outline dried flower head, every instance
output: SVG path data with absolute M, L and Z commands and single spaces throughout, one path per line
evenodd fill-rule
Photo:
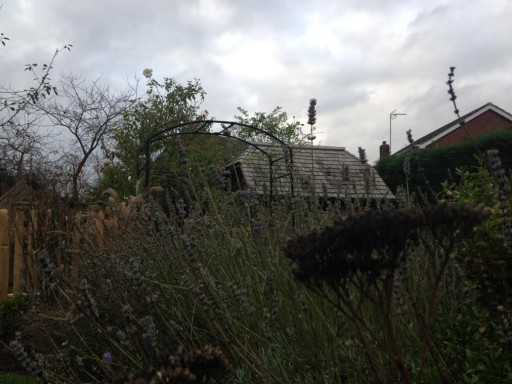
M 84 278 L 80 283 L 80 288 L 78 294 L 78 300 L 76 301 L 76 305 L 84 314 L 93 316 L 98 319 L 100 315 L 96 301 L 91 291 L 91 287 L 88 283 L 87 279 Z
M 368 160 L 366 153 L 366 150 L 364 148 L 360 147 L 358 147 L 358 153 L 360 161 L 365 164 L 369 161 Z
M 111 363 L 113 359 L 112 353 L 107 351 L 103 353 L 102 358 L 104 362 Z
M 363 212 L 359 217 L 352 217 L 320 232 L 297 238 L 288 242 L 285 249 L 286 256 L 295 263 L 295 275 L 301 281 L 314 284 L 325 282 L 331 285 L 335 285 L 346 282 L 359 272 L 368 273 L 375 279 L 384 268 L 396 268 L 398 264 L 398 257 L 408 240 L 412 238 L 414 229 L 423 224 L 423 218 L 418 210 L 406 210 L 388 211 L 380 213 L 372 212 Z M 379 254 L 378 258 L 373 257 L 375 250 Z M 384 258 L 383 252 L 387 253 Z
M 408 142 L 412 145 L 414 142 L 412 135 L 412 130 L 410 129 L 406 131 Z
M 453 76 L 454 78 L 454 73 L 455 67 L 450 67 L 450 71 L 448 74 L 448 81 L 445 83 L 447 84 L 449 88 L 448 93 L 450 96 L 450 100 L 453 104 L 455 109 L 454 108 L 454 112 L 460 119 L 459 111 L 458 109 L 455 101 L 457 97 L 454 90 L 453 85 L 454 81 Z
M 10 342 L 9 345 L 10 349 L 13 354 L 22 365 L 26 372 L 35 376 L 38 378 L 39 382 L 44 383 L 48 383 L 48 376 L 45 370 L 46 361 L 44 356 L 40 353 L 36 353 L 32 351 L 32 353 L 27 352 L 27 351 L 19 339 L 20 335 L 18 333 L 15 339 Z
M 149 68 L 145 68 L 143 71 L 143 73 L 144 77 L 148 78 L 148 79 L 152 77 L 153 70 Z
M 403 171 L 407 179 L 409 179 L 411 175 L 410 162 L 410 157 L 408 157 L 404 160 L 403 165 Z
M 358 216 L 351 217 L 318 233 L 314 233 L 291 240 L 285 245 L 285 254 L 294 263 L 296 279 L 312 285 L 327 284 L 334 287 L 345 284 L 357 276 L 364 276 L 369 285 L 378 281 L 383 272 L 396 270 L 407 254 L 408 245 L 418 241 L 421 229 L 429 230 L 436 238 L 440 236 L 453 236 L 457 233 L 468 231 L 488 217 L 489 213 L 485 210 L 464 206 L 443 204 L 427 210 L 411 208 L 381 211 L 366 211 Z
M 313 99 L 310 99 L 308 111 L 308 124 L 310 125 L 312 125 L 316 124 L 316 106 L 317 102 L 316 98 L 311 98 Z

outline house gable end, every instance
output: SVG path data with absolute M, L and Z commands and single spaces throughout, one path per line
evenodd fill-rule
M 461 117 L 461 120 L 464 121 L 466 128 L 472 135 L 491 131 L 502 128 L 512 128 L 512 115 L 504 110 L 491 103 L 488 103 L 483 106 Z M 424 148 L 439 145 L 453 145 L 468 137 L 466 131 L 462 126 L 459 119 L 457 119 L 441 127 L 418 139 L 413 144 L 420 148 Z M 412 145 L 408 145 L 392 155 L 400 155 L 412 149 Z

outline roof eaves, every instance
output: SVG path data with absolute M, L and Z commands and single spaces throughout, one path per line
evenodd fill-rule
M 490 102 L 466 114 L 459 119 L 458 118 L 451 122 L 414 141 L 414 144 L 420 148 L 424 148 L 448 134 L 461 126 L 460 120 L 466 122 L 471 120 L 490 110 L 494 111 L 508 120 L 512 121 L 512 115 Z M 409 144 L 392 155 L 400 155 L 407 152 L 412 149 L 412 145 Z

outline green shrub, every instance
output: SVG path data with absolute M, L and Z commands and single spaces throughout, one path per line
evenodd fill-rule
M 5 384 L 34 384 L 38 383 L 38 381 L 35 377 L 19 374 L 13 373 L 9 373 L 1 374 L 0 372 L 0 383 Z
M 466 267 L 468 279 L 466 289 L 478 289 L 482 302 L 489 306 L 505 305 L 510 306 L 512 302 L 512 250 L 506 246 L 502 223 L 503 218 L 499 200 L 496 189 L 496 184 L 489 172 L 485 168 L 481 167 L 471 171 L 466 168 L 457 169 L 457 173 L 460 179 L 459 183 L 443 182 L 443 189 L 442 200 L 485 206 L 490 209 L 491 215 L 489 219 L 475 230 L 473 236 L 466 238 L 459 252 L 459 261 Z
M 384 181 L 392 191 L 396 192 L 398 186 L 405 186 L 407 177 L 404 173 L 404 161 L 409 158 L 410 162 L 409 191 L 416 193 L 420 191 L 427 192 L 429 184 L 435 193 L 442 192 L 442 182 L 450 179 L 455 182 L 459 182 L 459 178 L 455 173 L 455 169 L 464 166 L 469 168 L 477 167 L 481 164 L 475 155 L 476 149 L 469 141 L 465 141 L 460 144 L 448 147 L 443 147 L 419 149 L 399 155 L 393 155 L 380 159 L 376 165 L 376 169 Z M 475 142 L 482 152 L 490 148 L 499 149 L 503 166 L 506 170 L 512 168 L 512 130 L 502 130 L 477 136 Z M 419 162 L 415 159 L 417 155 Z
M 13 337 L 16 331 L 19 327 L 19 322 L 23 313 L 27 311 L 30 307 L 32 300 L 31 296 L 23 293 L 21 293 L 11 298 L 7 298 L 0 302 L 0 339 L 7 340 Z
M 448 316 L 444 314 L 438 317 L 435 325 L 434 338 L 439 341 L 439 346 L 442 350 L 444 359 L 449 363 L 455 379 L 460 383 L 512 383 L 512 363 L 510 359 L 512 352 L 512 344 L 503 340 L 502 328 L 499 323 L 499 319 L 494 313 L 475 304 L 465 304 L 457 316 Z M 426 382 L 442 382 L 434 367 L 430 367 L 426 376 Z
M 510 217 L 511 212 L 503 210 L 500 200 L 510 200 L 511 196 L 498 196 L 496 183 L 487 169 L 482 166 L 471 171 L 466 168 L 457 169 L 460 183 L 444 182 L 442 200 L 486 206 L 491 213 L 490 218 L 473 231 L 472 235 L 465 238 L 454 260 L 465 270 L 465 277 L 458 289 L 476 294 L 478 299 L 476 302 L 464 302 L 455 314 L 442 313 L 436 321 L 434 335 L 439 342 L 445 358 L 453 369 L 456 381 L 464 383 L 512 382 L 512 367 L 510 363 L 512 354 L 512 334 L 510 328 L 511 317 L 512 261 L 512 251 L 506 244 L 503 223 L 504 217 Z M 428 371 L 430 382 L 439 382 L 434 369 Z

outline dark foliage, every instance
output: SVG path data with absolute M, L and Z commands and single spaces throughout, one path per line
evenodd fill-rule
M 441 183 L 453 177 L 457 177 L 453 171 L 457 168 L 463 166 L 470 167 L 479 165 L 479 160 L 475 153 L 475 146 L 469 140 L 450 147 L 417 149 L 421 165 L 414 159 L 412 152 L 396 156 L 388 156 L 378 161 L 376 167 L 379 174 L 392 191 L 396 192 L 398 186 L 406 184 L 403 165 L 405 160 L 410 158 L 410 168 L 409 191 L 414 192 L 426 191 L 425 179 L 429 180 L 431 186 L 435 192 L 442 192 Z M 502 130 L 489 134 L 483 134 L 476 137 L 475 142 L 482 151 L 493 148 L 499 150 L 503 168 L 508 169 L 512 168 L 512 134 L 512 130 Z
M 2 194 L 6 192 L 15 185 L 16 181 L 15 175 L 13 174 L 12 170 L 11 170 L 6 167 L 0 166 L 0 194 Z
M 219 349 L 211 346 L 206 346 L 202 348 L 175 354 L 157 368 L 151 367 L 145 372 L 140 373 L 128 372 L 110 382 L 114 384 L 129 383 L 137 384 L 150 383 L 203 383 L 209 380 L 208 382 L 225 382 L 228 374 L 232 369 L 230 364 Z
M 25 312 L 29 310 L 31 303 L 31 296 L 24 294 L 19 294 L 14 297 L 7 298 L 0 302 L 0 340 L 6 341 L 13 337 L 22 316 Z
M 427 229 L 434 238 L 452 237 L 458 232 L 467 232 L 488 217 L 488 211 L 461 205 L 442 204 L 426 210 L 411 208 L 383 211 L 367 211 L 356 217 L 349 218 L 323 230 L 288 241 L 285 250 L 286 256 L 295 264 L 295 276 L 301 281 L 314 285 L 325 283 L 331 286 L 348 283 L 357 274 L 365 274 L 369 284 L 376 283 L 383 272 L 395 270 L 405 256 L 408 244 L 416 242 L 419 238 L 419 230 Z

